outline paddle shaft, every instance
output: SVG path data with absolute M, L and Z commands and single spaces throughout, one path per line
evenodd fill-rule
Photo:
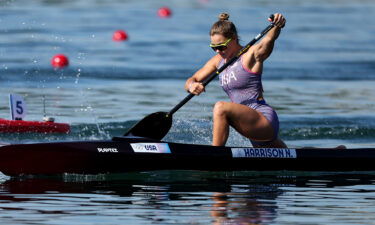
M 252 40 L 245 46 L 232 58 L 228 61 L 222 66 L 214 72 L 209 75 L 202 83 L 203 87 L 207 85 L 217 76 L 230 65 L 234 62 L 243 54 L 254 44 L 266 34 L 274 27 L 274 23 L 272 23 L 268 26 Z M 192 98 L 196 95 L 191 93 L 188 95 L 178 104 L 171 110 L 168 112 L 167 116 L 171 116 L 184 105 Z M 272 21 L 273 19 L 273 15 L 271 15 L 270 17 Z

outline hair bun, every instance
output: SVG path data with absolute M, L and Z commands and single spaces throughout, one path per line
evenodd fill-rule
M 220 21 L 224 21 L 229 19 L 229 14 L 227 13 L 221 13 L 218 18 L 219 18 Z

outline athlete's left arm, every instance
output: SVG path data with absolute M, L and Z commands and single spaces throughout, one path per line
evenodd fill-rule
M 258 62 L 262 62 L 266 60 L 271 54 L 273 50 L 274 44 L 279 35 L 281 30 L 285 25 L 286 21 L 283 15 L 278 13 L 276 13 L 275 15 L 274 13 L 274 18 L 273 22 L 275 25 L 275 27 L 271 29 L 263 39 L 255 46 L 254 47 L 254 51 L 253 53 L 256 61 Z

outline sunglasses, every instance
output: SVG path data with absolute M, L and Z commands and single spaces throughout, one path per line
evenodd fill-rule
M 212 44 L 212 42 L 209 46 L 216 52 L 216 50 L 223 51 L 227 49 L 227 46 L 232 39 L 230 37 L 228 40 L 223 43 L 219 44 Z

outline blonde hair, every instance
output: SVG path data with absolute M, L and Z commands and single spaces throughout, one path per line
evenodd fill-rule
M 209 33 L 211 37 L 212 35 L 218 34 L 222 35 L 227 38 L 237 38 L 238 37 L 237 30 L 234 24 L 230 21 L 229 20 L 230 15 L 227 13 L 220 13 L 218 17 L 219 20 L 213 24 Z

